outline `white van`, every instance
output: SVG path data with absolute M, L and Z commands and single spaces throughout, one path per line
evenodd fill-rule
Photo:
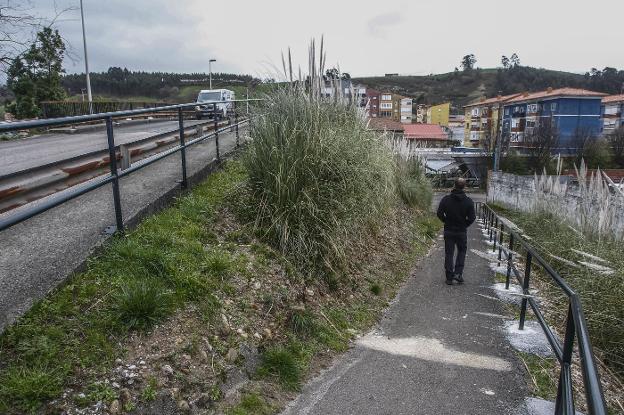
M 201 90 L 199 93 L 196 101 L 198 105 L 195 108 L 197 119 L 202 119 L 203 117 L 207 117 L 211 118 L 216 117 L 219 119 L 228 117 L 234 108 L 233 103 L 229 101 L 236 99 L 234 91 L 223 89 L 213 89 L 211 90 Z

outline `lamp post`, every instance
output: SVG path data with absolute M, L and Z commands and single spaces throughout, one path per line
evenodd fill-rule
M 84 48 L 85 66 L 86 77 L 87 89 L 87 96 L 89 104 L 89 111 L 92 115 L 93 110 L 92 105 L 92 95 L 91 88 L 89 71 L 88 62 L 87 48 L 85 27 L 84 18 L 83 6 L 83 2 L 84 1 L 80 0 L 81 20 L 82 24 L 83 44 Z
M 216 62 L 216 59 L 210 59 L 209 62 L 209 86 L 211 90 L 212 88 L 212 73 L 211 66 L 212 62 Z

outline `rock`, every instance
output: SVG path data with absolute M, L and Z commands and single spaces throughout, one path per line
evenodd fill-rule
M 184 400 L 180 400 L 178 403 L 178 408 L 181 412 L 188 413 L 190 410 L 190 406 L 188 402 Z
M 255 332 L 253 336 L 255 336 L 253 337 L 259 340 L 262 340 L 262 336 L 257 332 Z
M 134 378 L 133 380 L 132 378 L 128 380 L 127 383 L 128 385 L 132 385 L 134 382 Z
M 306 288 L 305 292 L 307 296 L 313 297 L 314 295 L 314 291 L 312 289 Z
M 137 368 L 137 366 L 135 365 L 129 365 L 128 368 L 130 370 L 136 370 Z
M 172 388 L 170 391 L 173 398 L 177 400 L 178 399 L 180 395 L 180 391 L 179 388 Z
M 121 365 L 122 363 L 122 359 L 118 358 L 115 360 L 115 362 L 117 365 Z
M 185 360 L 191 360 L 191 356 L 187 354 L 183 354 L 182 357 Z
M 271 337 L 272 339 L 272 331 L 268 328 L 264 328 L 263 331 L 266 337 L 270 339 Z
M 235 348 L 230 348 L 227 353 L 225 357 L 226 360 L 231 363 L 235 362 L 238 357 L 239 353 L 238 352 Z
M 169 376 L 173 375 L 174 371 L 172 367 L 169 365 L 163 365 L 161 368 L 162 372 L 166 375 Z
M 261 363 L 260 353 L 259 353 L 257 348 L 250 346 L 246 344 L 241 344 L 239 348 L 239 352 L 245 358 L 244 365 L 245 371 L 249 377 L 256 373 L 257 370 Z
M 255 283 L 254 281 L 253 287 L 255 290 L 259 290 L 261 287 L 261 283 L 257 281 Z
M 139 362 L 139 365 L 144 366 L 146 365 L 146 361 L 142 360 Z
M 79 399 L 85 399 L 86 397 L 87 396 L 83 393 L 78 393 L 77 396 Z
M 115 382 L 112 382 L 111 386 L 116 389 L 118 389 L 120 387 L 119 383 Z
M 110 405 L 109 409 L 109 413 L 112 415 L 116 415 L 120 414 L 121 409 L 121 405 L 119 401 L 120 400 L 114 400 Z
M 203 393 L 197 398 L 196 402 L 197 406 L 205 408 L 208 407 L 212 404 L 213 400 L 211 395 L 208 393 Z
M 241 337 L 246 338 L 248 337 L 247 332 L 246 334 L 242 328 L 238 328 L 240 329 L 237 329 L 237 332 Z
M 130 391 L 126 388 L 123 388 L 120 392 L 120 400 L 125 404 L 131 401 L 131 395 Z
M 208 355 L 206 351 L 204 350 L 200 350 L 199 354 L 200 356 L 200 358 L 203 362 L 207 362 L 208 360 Z

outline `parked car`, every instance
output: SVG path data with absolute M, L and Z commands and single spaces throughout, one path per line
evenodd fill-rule
M 198 105 L 195 107 L 196 117 L 197 119 L 201 119 L 205 117 L 218 119 L 227 118 L 233 110 L 234 107 L 231 101 L 235 99 L 235 92 L 227 89 L 213 89 L 211 90 L 201 90 L 199 93 L 196 101 Z

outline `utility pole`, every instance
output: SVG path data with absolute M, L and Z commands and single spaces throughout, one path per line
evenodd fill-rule
M 216 59 L 210 59 L 209 62 L 209 88 L 212 89 L 212 73 L 211 66 L 212 62 L 216 62 Z
M 87 48 L 85 26 L 84 20 L 83 1 L 81 0 L 80 1 L 81 18 L 82 26 L 83 42 L 84 50 L 85 66 L 87 89 L 87 94 L 89 105 L 89 111 L 91 115 L 93 113 L 92 102 L 92 95 L 89 72 Z

